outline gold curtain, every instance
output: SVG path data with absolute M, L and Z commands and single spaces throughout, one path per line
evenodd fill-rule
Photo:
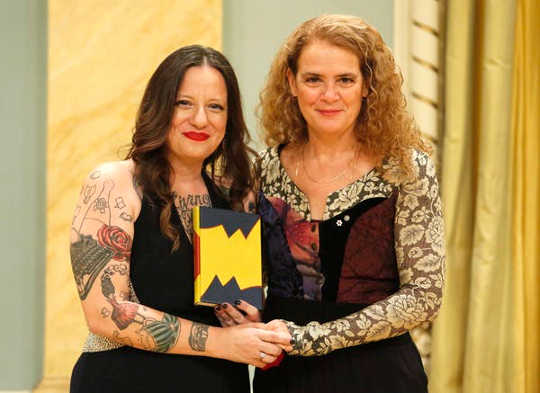
M 538 219 L 538 163 L 531 157 L 534 147 L 527 139 L 538 139 L 538 126 L 529 121 L 526 129 L 516 120 L 537 116 L 538 98 L 534 108 L 520 106 L 519 99 L 532 101 L 524 91 L 517 94 L 516 79 L 528 77 L 515 69 L 513 75 L 514 53 L 518 62 L 520 44 L 525 52 L 533 50 L 519 40 L 533 40 L 534 17 L 521 15 L 525 1 L 518 0 L 506 2 L 454 0 L 447 2 L 446 26 L 444 134 L 442 144 L 441 186 L 447 226 L 447 282 L 444 303 L 433 330 L 432 370 L 430 376 L 430 393 L 525 393 L 525 382 L 539 377 L 524 372 L 525 363 L 537 366 L 538 340 L 538 313 L 530 312 L 532 306 L 538 308 L 538 297 L 531 292 L 538 283 L 538 246 L 535 242 Z M 536 83 L 530 79 L 524 82 L 531 96 L 538 87 L 538 78 L 536 73 Z M 536 191 L 531 194 L 527 186 L 536 183 Z M 526 36 L 522 36 L 524 25 L 528 26 Z M 528 216 L 532 204 L 535 216 Z M 536 167 L 536 174 L 530 173 L 532 167 Z M 535 328 L 528 325 L 536 322 Z M 525 248 L 520 242 L 529 244 Z
M 519 0 L 517 4 L 515 38 L 515 50 L 513 76 L 512 128 L 514 173 L 512 187 L 514 193 L 512 239 L 514 248 L 512 253 L 515 281 L 515 292 L 516 332 L 516 367 L 520 372 L 516 383 L 519 388 L 516 392 L 540 393 L 540 238 L 539 234 L 540 220 L 540 167 L 539 163 L 540 143 L 540 52 L 537 41 L 540 37 L 540 3 L 536 0 Z

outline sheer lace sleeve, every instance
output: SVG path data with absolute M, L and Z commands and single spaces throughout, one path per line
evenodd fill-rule
M 401 185 L 396 205 L 394 224 L 395 249 L 400 279 L 400 289 L 392 295 L 357 312 L 340 319 L 325 323 L 311 322 L 305 326 L 298 326 L 291 322 L 285 321 L 296 343 L 291 355 L 312 356 L 323 355 L 338 349 L 384 339 L 399 335 L 423 323 L 434 319 L 440 309 L 444 276 L 444 243 L 442 209 L 434 166 L 428 156 L 422 153 L 415 153 L 414 159 L 417 170 L 417 179 Z

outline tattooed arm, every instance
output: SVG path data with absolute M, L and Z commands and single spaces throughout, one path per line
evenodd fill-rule
M 281 349 L 270 342 L 287 343 L 291 337 L 259 329 L 259 324 L 225 329 L 192 322 L 139 304 L 130 299 L 130 284 L 129 280 L 130 258 L 135 221 L 141 209 L 140 191 L 133 179 L 133 163 L 128 161 L 105 164 L 99 167 L 89 175 L 81 191 L 71 228 L 71 258 L 73 273 L 85 316 L 91 332 L 123 344 L 155 352 L 190 354 L 215 357 L 262 366 L 279 354 Z M 261 362 L 260 351 L 269 355 Z

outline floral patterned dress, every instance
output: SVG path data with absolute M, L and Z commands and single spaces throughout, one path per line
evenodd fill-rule
M 427 381 L 418 352 L 408 333 L 410 329 L 434 318 L 440 308 L 444 276 L 444 249 L 442 209 L 434 166 L 426 153 L 412 152 L 416 179 L 399 184 L 386 180 L 394 171 L 387 161 L 383 166 L 385 177 L 376 168 L 363 177 L 328 195 L 323 220 L 312 220 L 307 197 L 293 182 L 280 162 L 278 146 L 265 151 L 261 158 L 261 193 L 259 197 L 259 212 L 262 216 L 268 284 L 268 295 L 264 315 L 266 321 L 278 318 L 285 320 L 296 342 L 294 350 L 277 367 L 264 371 L 257 370 L 254 384 L 256 392 L 392 392 L 427 392 Z

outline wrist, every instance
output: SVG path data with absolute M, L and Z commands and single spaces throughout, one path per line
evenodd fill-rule
M 291 355 L 300 355 L 302 352 L 302 346 L 305 327 L 297 325 L 295 323 L 285 320 L 281 320 L 286 326 L 288 331 L 291 336 L 292 340 L 291 339 L 291 344 L 293 348 L 288 354 Z
M 225 359 L 224 343 L 226 342 L 226 334 L 225 329 L 220 327 L 210 326 L 208 330 L 208 337 L 206 349 L 206 355 L 211 357 Z

